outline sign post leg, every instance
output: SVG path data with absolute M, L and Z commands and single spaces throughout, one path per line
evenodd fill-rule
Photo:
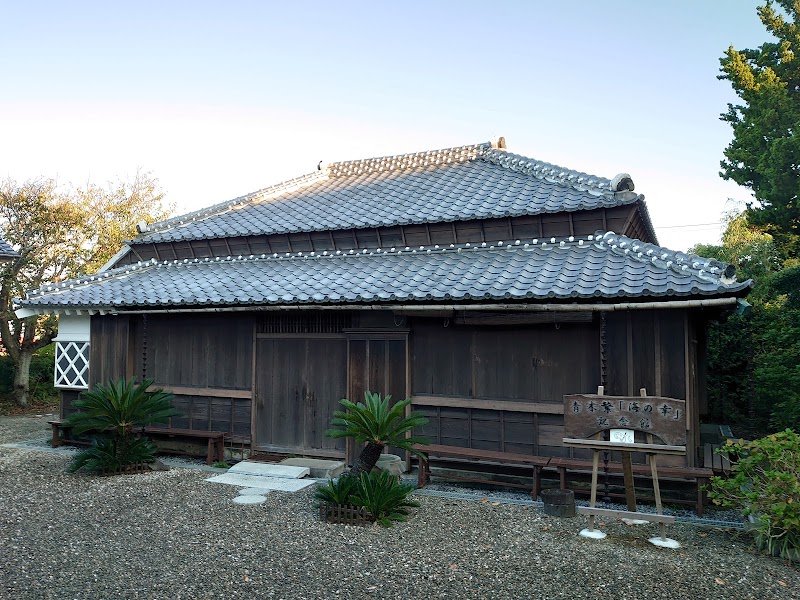
M 600 451 L 598 450 L 594 450 L 593 455 L 593 462 L 590 497 L 590 508 L 594 508 L 596 503 L 598 476 L 598 471 Z M 589 520 L 589 527 L 581 531 L 579 535 L 583 537 L 588 537 L 598 539 L 602 539 L 606 537 L 606 534 L 600 531 L 596 531 L 594 528 L 595 522 L 595 515 L 590 513 Z

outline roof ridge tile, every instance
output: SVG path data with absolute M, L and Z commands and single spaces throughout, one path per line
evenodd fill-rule
M 327 171 L 332 177 L 353 176 L 377 172 L 403 170 L 411 168 L 417 168 L 472 161 L 481 156 L 486 150 L 491 148 L 490 142 L 477 144 L 403 154 L 330 163 L 327 167 Z

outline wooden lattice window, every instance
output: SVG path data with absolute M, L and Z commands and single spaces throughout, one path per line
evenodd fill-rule
M 325 313 L 303 314 L 265 314 L 259 324 L 257 333 L 296 334 L 340 333 L 345 329 L 352 327 L 352 315 L 345 313 L 327 312 Z
M 82 389 L 88 389 L 88 382 L 90 347 L 89 342 L 79 341 L 57 341 L 55 350 L 54 386 L 59 388 Z

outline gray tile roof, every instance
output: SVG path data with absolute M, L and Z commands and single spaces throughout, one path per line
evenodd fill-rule
M 632 181 L 624 175 L 611 180 L 582 173 L 510 153 L 487 143 L 397 156 L 333 163 L 315 172 L 212 207 L 148 226 L 147 231 L 134 240 L 134 244 L 266 234 L 319 231 L 539 214 L 620 206 L 643 200 L 643 196 L 634 193 Z
M 532 301 L 633 298 L 731 296 L 747 290 L 752 282 L 736 282 L 733 267 L 719 262 L 669 250 L 611 233 L 601 233 L 578 240 L 522 240 L 492 245 L 377 249 L 344 253 L 273 255 L 140 263 L 33 291 L 20 304 L 32 308 L 115 308 L 196 306 L 457 301 Z
M 17 252 L 4 240 L 0 237 L 0 260 L 6 259 L 15 258 L 19 256 Z

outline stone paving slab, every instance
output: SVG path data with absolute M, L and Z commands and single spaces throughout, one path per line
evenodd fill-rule
M 315 480 L 301 480 L 278 477 L 271 477 L 256 475 L 233 473 L 229 473 L 224 474 L 206 479 L 206 481 L 242 487 L 291 492 L 295 492 L 315 484 Z

